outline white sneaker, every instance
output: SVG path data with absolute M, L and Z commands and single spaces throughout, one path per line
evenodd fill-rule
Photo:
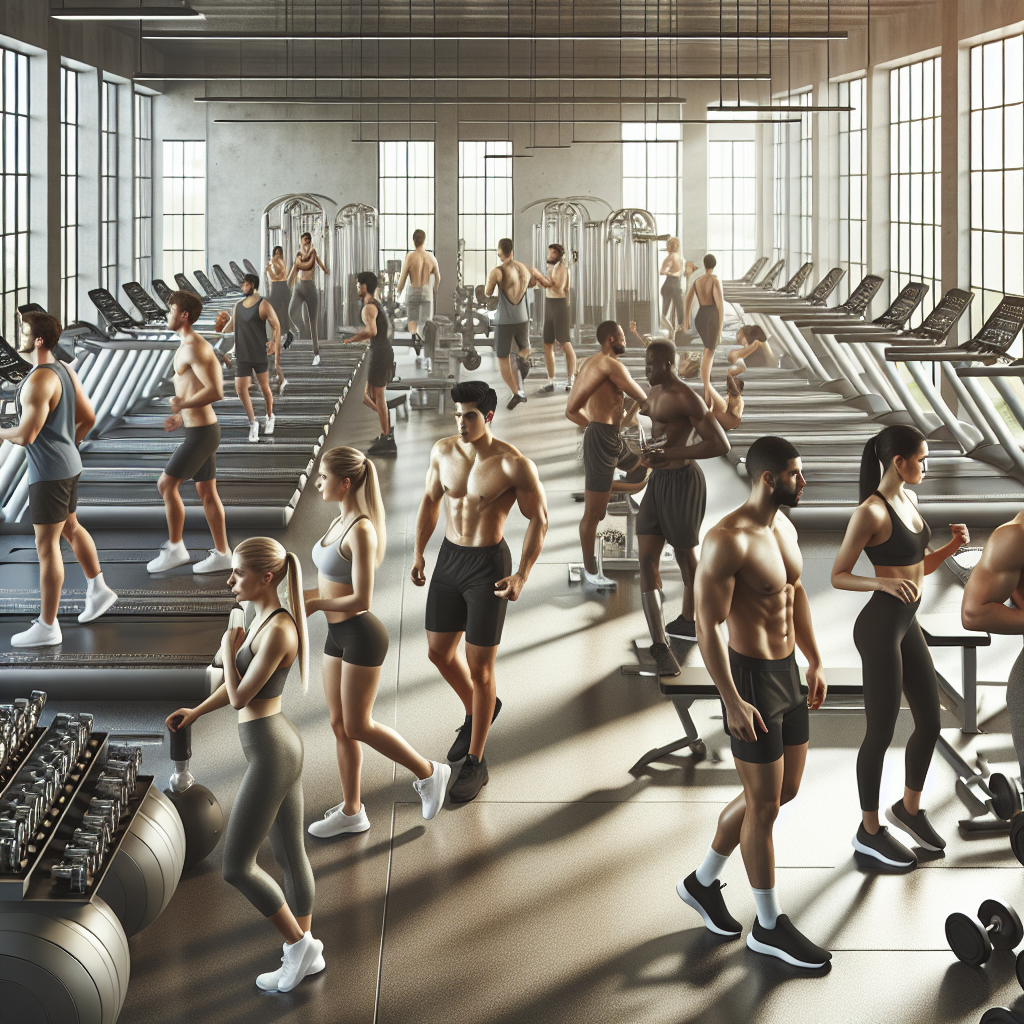
M 256 982 L 258 987 L 265 991 L 277 991 L 278 983 L 283 967 L 278 970 L 259 975 Z M 326 964 L 321 951 L 305 974 L 306 978 L 324 971 Z M 322 942 L 315 940 L 318 945 L 322 948 Z M 285 959 L 282 955 L 282 964 Z
M 224 572 L 230 572 L 232 565 L 232 552 L 222 553 L 215 549 L 209 549 L 210 555 L 193 566 L 193 574 L 200 574 Z
M 264 433 L 268 436 L 274 434 L 276 419 L 274 415 L 267 415 L 265 419 Z
M 451 775 L 451 769 L 449 765 L 431 761 L 433 768 L 433 774 L 425 780 L 415 780 L 413 785 L 422 802 L 422 815 L 425 820 L 431 820 L 438 812 L 443 804 L 449 779 Z
M 282 394 L 288 383 L 288 379 L 282 377 L 278 383 L 278 395 Z
M 362 833 L 370 829 L 370 823 L 363 804 L 355 815 L 346 815 L 342 809 L 344 804 L 339 804 L 326 811 L 323 818 L 310 824 L 308 831 L 311 835 L 322 838 L 327 838 L 342 834 Z
M 106 585 L 96 588 L 92 594 L 87 594 L 84 608 L 78 617 L 78 621 L 83 624 L 95 620 L 107 612 L 118 601 L 118 595 Z
M 62 644 L 62 634 L 56 618 L 53 624 L 47 625 L 39 619 L 34 619 L 28 630 L 13 635 L 11 639 L 11 647 L 39 647 L 57 645 Z
M 313 938 L 308 930 L 299 941 L 290 945 L 286 943 L 283 946 L 282 967 L 275 971 L 258 976 L 257 984 L 261 989 L 269 991 L 289 992 L 296 987 L 302 979 L 325 968 L 325 963 L 322 956 L 323 945 L 321 941 Z M 314 970 L 318 960 L 320 965 L 318 970 Z
M 617 587 L 617 582 L 607 577 L 600 573 L 593 574 L 583 568 L 583 576 L 586 582 L 596 587 L 604 589 L 613 589 Z
M 259 438 L 259 428 L 258 421 L 256 419 L 250 423 L 249 427 L 248 442 L 258 442 Z
M 313 356 L 312 365 L 314 367 L 320 365 L 321 357 L 319 353 Z
M 163 546 L 161 553 L 147 564 L 147 570 L 150 574 L 166 571 L 188 563 L 191 559 L 187 549 L 182 541 L 172 545 L 170 541 L 166 541 Z

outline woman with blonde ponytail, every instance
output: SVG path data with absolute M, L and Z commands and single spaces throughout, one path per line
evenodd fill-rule
M 195 709 L 181 708 L 168 717 L 167 724 L 173 731 L 190 724 L 208 712 L 230 705 L 239 712 L 239 737 L 248 764 L 231 811 L 224 842 L 223 874 L 285 937 L 281 969 L 258 976 L 256 984 L 263 990 L 289 992 L 305 977 L 324 969 L 323 946 L 310 932 L 314 890 L 313 873 L 304 849 L 302 787 L 303 745 L 299 733 L 281 711 L 281 698 L 291 667 L 297 663 L 304 692 L 308 684 L 308 639 L 300 563 L 277 540 L 254 536 L 237 545 L 232 556 L 232 571 L 227 583 L 238 600 L 252 602 L 256 613 L 249 630 L 230 628 L 224 634 L 219 655 L 223 664 L 224 683 Z M 267 837 L 284 875 L 284 890 L 256 864 L 257 853 Z M 282 607 L 277 591 L 286 577 L 289 611 Z
M 322 455 L 318 483 L 324 502 L 339 502 L 341 512 L 313 548 L 312 556 L 319 572 L 319 588 L 306 592 L 306 615 L 325 612 L 329 630 L 323 658 L 323 683 L 336 745 L 344 799 L 308 828 L 310 833 L 321 838 L 367 831 L 371 826 L 361 799 L 362 741 L 416 775 L 414 787 L 421 799 L 423 817 L 429 821 L 442 806 L 451 771 L 450 766 L 422 758 L 397 732 L 372 720 L 372 710 L 389 642 L 386 628 L 371 611 L 375 568 L 382 563 L 386 544 L 385 516 L 374 464 L 352 447 L 333 447 Z

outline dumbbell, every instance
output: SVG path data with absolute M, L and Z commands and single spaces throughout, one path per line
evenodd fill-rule
M 985 1011 L 981 1019 L 980 1024 L 1024 1024 L 1024 1020 L 1019 1015 L 1004 1007 L 994 1007 Z
M 1009 836 L 1011 849 L 1018 861 L 1024 865 L 1024 814 L 1021 813 L 1024 806 L 1019 788 L 1016 781 L 1001 773 L 991 773 L 987 783 L 991 796 L 990 805 L 993 812 L 997 817 L 1010 822 Z
M 164 790 L 165 795 L 172 801 L 182 821 L 186 839 L 184 870 L 188 870 L 206 858 L 217 847 L 223 828 L 223 813 L 215 795 L 207 788 L 197 783 L 189 770 L 191 755 L 191 726 L 184 726 L 170 732 L 170 756 L 175 765 L 175 771 L 170 777 L 169 788 Z
M 953 913 L 946 919 L 945 932 L 950 948 L 960 961 L 975 967 L 982 965 L 990 958 L 993 949 L 1008 950 L 1014 949 L 1024 938 L 1024 927 L 1012 907 L 1000 900 L 990 899 L 984 901 L 979 908 L 976 919 L 962 913 Z

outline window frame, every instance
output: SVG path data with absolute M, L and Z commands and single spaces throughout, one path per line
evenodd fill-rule
M 868 273 L 867 254 L 867 196 L 868 178 L 867 167 L 866 75 L 833 84 L 836 106 L 854 106 L 854 111 L 840 112 L 837 131 L 839 178 L 839 265 L 847 272 L 840 288 L 840 294 L 847 298 Z M 859 160 L 854 168 L 855 152 L 859 152 Z M 854 260 L 858 247 L 860 258 Z
M 514 209 L 512 142 L 505 140 L 459 140 L 459 239 L 467 241 L 463 256 L 463 281 L 468 284 L 483 284 L 496 261 L 497 241 L 503 237 L 512 238 Z M 482 222 L 482 234 L 471 240 L 482 243 L 470 246 L 469 236 L 479 225 L 470 223 L 469 217 Z M 507 182 L 507 204 L 499 194 L 506 191 L 499 184 Z M 479 200 L 482 191 L 483 203 L 473 202 L 471 198 Z M 476 173 L 482 163 L 483 173 Z
M 164 139 L 163 143 L 162 180 L 163 189 L 162 238 L 162 270 L 165 278 L 179 272 L 187 274 L 193 273 L 197 268 L 206 271 L 206 182 L 206 141 L 193 139 Z M 190 159 L 189 146 L 202 147 L 198 152 L 192 151 L 191 160 L 201 165 L 203 174 L 187 174 L 186 168 Z M 202 212 L 186 209 L 192 191 L 191 199 L 201 198 Z M 181 222 L 181 245 L 168 244 L 168 236 L 178 237 L 177 220 Z M 181 174 L 174 173 L 173 168 L 178 158 L 173 147 L 180 147 Z M 186 244 L 191 238 L 193 242 L 198 235 L 202 240 L 202 248 Z M 190 182 L 202 182 L 202 186 L 189 188 Z M 168 173 L 168 160 L 173 171 Z M 186 262 L 186 256 L 191 256 L 191 262 Z M 180 202 L 176 191 L 180 188 Z
M 13 202 L 5 201 L 1 212 L 0 231 L 4 256 L 0 282 L 0 331 L 16 347 L 17 307 L 30 302 L 31 232 L 31 180 L 30 57 L 26 54 L 0 46 L 4 72 L 0 81 L 0 107 L 3 113 L 3 156 L 0 165 L 0 187 L 5 197 L 13 196 Z
M 426 233 L 425 248 L 433 253 L 435 241 L 435 144 L 433 140 L 380 140 L 378 144 L 378 202 L 380 271 L 385 272 L 389 260 L 403 261 L 406 254 L 413 248 L 411 237 L 413 230 L 420 229 Z M 414 182 L 425 182 L 426 209 L 415 210 L 410 208 L 420 202 L 413 197 L 421 190 Z M 429 173 L 408 173 L 414 157 L 417 171 L 429 166 Z M 405 168 L 405 173 L 388 173 L 393 168 Z M 387 245 L 389 238 L 395 244 Z
M 100 286 L 116 295 L 119 273 L 118 201 L 119 173 L 119 85 L 104 79 L 101 83 L 100 128 L 100 233 L 99 272 Z
M 679 123 L 623 122 L 621 147 L 623 208 L 639 208 L 647 210 L 655 219 L 658 233 L 682 238 L 682 206 L 680 202 L 681 134 Z M 660 172 L 670 165 L 670 173 L 648 173 L 652 165 Z M 670 182 L 660 189 L 651 182 Z M 642 173 L 626 173 L 642 165 Z M 666 202 L 658 198 L 659 192 Z
M 79 159 L 80 137 L 80 72 L 62 65 L 60 71 L 61 162 L 60 172 L 61 184 L 61 216 L 60 229 L 61 251 L 61 320 L 65 325 L 78 319 L 79 227 L 79 188 L 80 176 Z
M 708 180 L 707 229 L 708 247 L 717 259 L 716 271 L 723 280 L 736 280 L 744 274 L 757 257 L 757 180 L 756 169 L 757 143 L 754 138 L 708 138 Z M 725 167 L 724 160 L 717 162 L 716 151 L 723 155 L 727 146 L 729 174 L 714 174 L 715 165 Z M 738 230 L 742 225 L 748 230 L 749 246 L 737 246 Z M 728 188 L 716 189 L 715 182 L 730 182 Z M 721 193 L 721 209 L 716 209 L 716 191 Z M 750 172 L 740 175 L 735 174 L 738 165 Z M 716 224 L 711 218 L 722 218 L 721 223 Z M 719 228 L 725 228 L 720 237 Z M 742 196 L 739 189 L 747 190 Z

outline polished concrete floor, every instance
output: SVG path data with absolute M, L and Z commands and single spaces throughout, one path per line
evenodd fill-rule
M 936 755 L 924 802 L 949 844 L 946 854 L 907 876 L 866 874 L 855 865 L 849 841 L 858 821 L 854 766 L 863 721 L 857 710 L 815 714 L 803 792 L 780 816 L 776 832 L 780 903 L 803 930 L 835 953 L 830 972 L 813 977 L 712 937 L 674 892 L 675 881 L 695 867 L 708 847 L 718 811 L 739 789 L 715 701 L 700 701 L 693 713 L 712 755 L 696 766 L 683 756 L 635 778 L 627 770 L 642 753 L 679 735 L 678 719 L 652 680 L 621 675 L 633 639 L 645 635 L 636 575 L 622 573 L 618 593 L 599 593 L 568 582 L 567 563 L 578 559 L 579 434 L 563 417 L 565 396 L 536 397 L 508 413 L 502 386 L 495 431 L 536 461 L 548 496 L 551 524 L 545 549 L 519 601 L 509 609 L 498 665 L 498 691 L 505 705 L 486 747 L 491 780 L 476 801 L 423 822 L 410 775 L 368 748 L 364 756 L 364 799 L 373 827 L 364 835 L 307 843 L 318 885 L 313 932 L 324 941 L 327 970 L 287 995 L 261 993 L 253 978 L 277 965 L 280 938 L 221 876 L 219 851 L 185 877 L 165 914 L 132 942 L 132 978 L 122 1024 L 300 1021 L 304 1024 L 502 1024 L 659 1022 L 976 1022 L 985 1008 L 1021 996 L 1007 952 L 977 971 L 958 964 L 943 940 L 944 917 L 993 895 L 1020 905 L 1020 871 L 1004 837 L 964 841 L 955 825 L 966 813 L 954 795 L 954 773 Z M 423 616 L 426 592 L 409 581 L 414 519 L 431 444 L 454 424 L 431 408 L 397 423 L 398 459 L 378 461 L 388 510 L 389 546 L 373 605 L 392 637 L 374 713 L 430 758 L 442 759 L 464 714 L 461 705 L 427 660 Z M 341 797 L 323 694 L 317 684 L 325 627 L 322 616 L 311 621 L 313 683 L 307 696 L 292 678 L 283 706 L 304 737 L 306 818 L 311 821 Z M 813 533 L 801 539 L 814 620 L 828 669 L 859 667 L 850 631 L 863 597 L 833 591 L 827 581 L 839 536 Z M 193 770 L 229 810 L 245 764 L 229 708 L 195 726 Z M 311 572 L 310 546 L 335 514 L 307 487 L 284 539 Z M 982 748 L 997 763 L 1011 757 L 1000 688 L 982 690 L 987 734 L 964 745 L 954 729 L 944 734 L 971 753 Z M 170 705 L 93 705 L 100 725 L 157 738 Z M 709 506 L 705 529 L 742 500 L 747 489 L 725 461 L 707 466 Z M 347 401 L 328 441 L 365 446 L 378 431 L 370 410 Z M 724 871 L 729 907 L 748 926 L 755 909 L 738 855 Z M 961 587 L 943 567 L 927 583 L 924 611 L 957 611 Z M 980 658 L 980 677 L 1003 680 L 1020 642 L 999 638 Z M 902 717 L 883 780 L 883 800 L 899 797 L 908 720 Z M 146 746 L 147 769 L 167 778 L 166 746 Z M 514 509 L 506 533 L 517 560 L 525 523 Z M 958 679 L 957 651 L 937 651 L 937 666 Z M 477 375 L 498 382 L 495 360 L 487 354 Z M 673 610 L 680 592 L 677 576 L 666 581 Z M 400 371 L 413 376 L 412 359 L 401 355 Z M 428 548 L 429 573 L 441 535 Z M 268 845 L 260 861 L 275 872 Z

